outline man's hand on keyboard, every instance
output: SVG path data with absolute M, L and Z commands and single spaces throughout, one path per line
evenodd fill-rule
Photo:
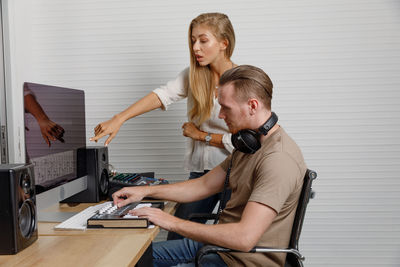
M 185 221 L 181 219 L 167 213 L 158 208 L 144 207 L 141 208 L 133 209 L 129 211 L 129 215 L 137 216 L 142 218 L 146 218 L 154 224 L 159 226 L 164 229 L 168 231 L 175 231 L 175 228 L 179 223 Z
M 116 192 L 112 195 L 114 205 L 119 206 L 117 207 L 122 207 L 130 203 L 134 202 L 138 202 L 140 201 L 146 196 L 147 186 L 135 186 L 131 187 L 125 187 Z

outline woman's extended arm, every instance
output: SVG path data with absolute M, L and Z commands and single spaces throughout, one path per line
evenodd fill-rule
M 110 120 L 103 122 L 99 124 L 95 127 L 95 136 L 89 139 L 92 141 L 97 141 L 104 136 L 109 135 L 107 139 L 104 144 L 108 145 L 118 132 L 123 123 L 127 120 L 155 109 L 160 108 L 162 104 L 158 96 L 153 91 L 147 95 L 133 104 L 125 110 L 114 116 Z

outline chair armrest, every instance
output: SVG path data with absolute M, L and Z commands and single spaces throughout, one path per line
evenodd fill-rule
M 301 255 L 301 254 L 298 250 L 290 248 L 284 249 L 277 248 L 263 247 L 254 247 L 253 249 L 248 252 L 259 253 L 289 253 L 293 254 L 299 259 L 303 261 L 305 260 L 305 257 Z
M 195 259 L 195 266 L 198 267 L 200 266 L 200 259 L 204 256 L 211 253 L 222 252 L 232 252 L 233 250 L 226 248 L 221 247 L 213 245 L 205 245 L 198 250 Z
M 199 219 L 216 220 L 218 218 L 217 214 L 207 213 L 194 213 L 190 214 L 188 218 L 190 220 L 195 219 Z
M 294 249 L 289 248 L 285 249 L 278 248 L 262 247 L 255 247 L 248 252 L 241 251 L 235 250 L 230 249 L 213 245 L 206 245 L 199 249 L 199 250 L 196 255 L 195 260 L 195 265 L 196 267 L 200 266 L 200 259 L 207 254 L 211 253 L 224 252 L 231 252 L 252 253 L 288 253 L 292 254 L 302 261 L 304 261 L 305 257 L 301 255 L 299 251 Z

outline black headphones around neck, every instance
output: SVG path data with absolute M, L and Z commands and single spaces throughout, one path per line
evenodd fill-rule
M 235 134 L 232 135 L 231 140 L 234 147 L 238 150 L 244 153 L 254 154 L 261 146 L 260 140 L 260 135 L 267 135 L 268 131 L 278 122 L 278 117 L 273 111 L 268 119 L 263 125 L 259 127 L 257 131 L 246 129 L 241 130 Z

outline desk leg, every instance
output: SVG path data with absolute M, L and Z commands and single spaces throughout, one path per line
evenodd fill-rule
M 149 267 L 153 266 L 153 255 L 152 257 L 153 252 L 152 247 L 152 242 L 149 247 L 146 250 L 135 266 L 136 267 Z

